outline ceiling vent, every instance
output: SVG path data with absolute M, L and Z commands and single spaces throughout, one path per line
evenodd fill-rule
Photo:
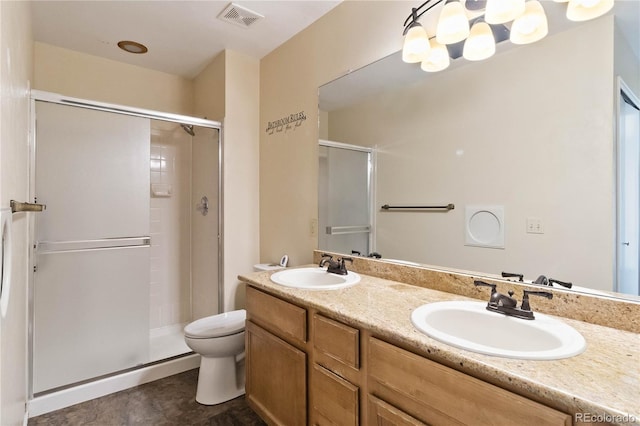
M 240 26 L 244 28 L 248 28 L 256 22 L 265 17 L 246 8 L 233 3 L 230 3 L 218 16 L 218 18 L 224 21 Z

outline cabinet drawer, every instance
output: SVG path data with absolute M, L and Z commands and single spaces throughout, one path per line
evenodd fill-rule
M 369 339 L 369 392 L 394 405 L 420 420 L 430 424 L 503 425 L 507 424 L 548 425 L 560 426 L 571 425 L 571 416 L 540 404 L 437 363 L 374 338 Z
M 371 395 L 368 395 L 368 408 L 369 424 L 380 426 L 427 426 L 426 424 L 414 418 L 395 407 Z
M 320 366 L 314 364 L 311 374 L 311 403 L 313 410 L 313 424 L 321 426 L 326 425 L 350 425 L 357 426 L 359 423 L 359 389 L 355 386 Z
M 314 334 L 313 341 L 316 351 L 350 367 L 358 370 L 360 365 L 359 340 L 359 330 L 346 325 L 318 314 L 313 314 L 313 320 Z
M 246 290 L 246 307 L 248 314 L 248 318 L 277 335 L 285 339 L 293 339 L 303 343 L 307 341 L 307 311 L 304 309 L 263 292 L 249 286 Z

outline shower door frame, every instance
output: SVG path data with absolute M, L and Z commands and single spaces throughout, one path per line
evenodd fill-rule
M 368 208 L 369 223 L 370 229 L 368 235 L 369 252 L 371 253 L 376 251 L 376 216 L 375 212 L 376 200 L 376 179 L 377 157 L 376 147 L 369 147 L 356 145 L 324 139 L 318 139 L 318 149 L 321 147 L 334 148 L 359 152 L 366 153 L 368 157 L 367 186 Z M 326 232 L 320 228 L 318 231 L 318 247 L 320 239 L 320 232 Z M 320 202 L 318 199 L 318 217 L 320 217 Z M 363 254 L 366 257 L 369 253 Z
M 28 187 L 30 202 L 35 202 L 36 144 L 36 101 L 45 102 L 113 113 L 184 124 L 214 129 L 218 130 L 218 227 L 217 232 L 218 254 L 218 313 L 224 312 L 224 216 L 224 191 L 223 171 L 224 137 L 223 125 L 221 122 L 183 115 L 163 112 L 66 96 L 60 94 L 37 90 L 31 90 L 30 95 L 29 165 L 29 183 Z M 36 253 L 33 242 L 35 235 L 35 220 L 31 214 L 28 226 L 29 239 L 30 243 L 29 248 L 28 300 L 28 399 L 33 400 L 33 355 L 34 286 L 35 280 L 34 273 Z M 145 368 L 149 364 L 145 364 L 131 369 Z

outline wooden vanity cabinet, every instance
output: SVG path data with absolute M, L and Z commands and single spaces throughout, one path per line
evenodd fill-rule
M 351 383 L 332 372 L 317 364 L 313 364 L 311 372 L 310 387 L 309 391 L 312 411 L 311 414 L 311 424 L 320 426 L 331 425 L 356 426 L 360 424 L 359 405 L 359 400 L 360 396 L 359 387 Z
M 245 350 L 246 356 L 246 397 L 249 404 L 268 424 L 299 426 L 307 425 L 307 355 L 305 351 L 307 336 L 307 310 L 247 286 L 246 299 L 247 307 L 246 340 Z
M 306 309 L 249 286 L 247 290 L 246 362 L 246 394 L 249 404 L 268 424 L 292 426 L 303 425 L 366 425 L 389 426 L 456 425 L 505 425 L 568 426 L 572 424 L 571 416 L 423 357 L 375 337 L 369 331 L 351 326 L 310 308 Z

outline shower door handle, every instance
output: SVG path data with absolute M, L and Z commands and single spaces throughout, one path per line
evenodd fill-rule
M 46 205 L 42 204 L 32 203 L 27 203 L 19 202 L 14 200 L 10 200 L 11 213 L 22 212 L 41 212 L 46 209 Z
M 202 215 L 205 216 L 208 214 L 209 208 L 209 201 L 207 197 L 203 196 L 200 201 L 201 202 L 197 205 L 196 209 L 201 212 Z
M 36 241 L 34 247 L 38 255 L 62 253 L 81 252 L 116 249 L 150 247 L 151 241 L 151 236 L 142 236 L 138 237 L 130 237 L 112 238 L 88 240 L 50 241 Z

